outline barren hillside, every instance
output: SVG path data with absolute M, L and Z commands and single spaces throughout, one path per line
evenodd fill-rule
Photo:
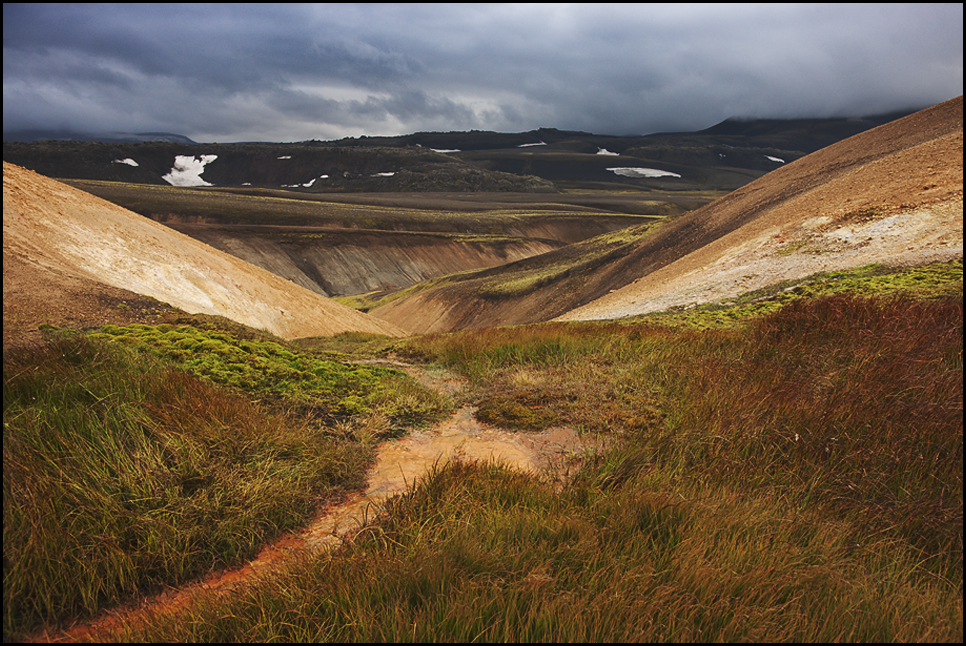
M 569 319 L 612 318 L 724 298 L 769 284 L 814 273 L 875 263 L 919 263 L 962 256 L 962 97 L 958 98 L 854 136 L 799 159 L 609 254 L 583 266 L 561 250 L 454 281 L 393 302 L 372 312 L 376 316 L 420 333 L 546 321 L 557 317 Z M 486 288 L 499 272 L 524 271 L 551 276 L 548 280 L 534 281 L 532 290 L 503 297 Z
M 360 331 L 399 336 L 405 334 L 400 328 L 371 318 L 127 210 L 56 181 L 4 162 L 3 254 L 4 258 L 4 346 L 33 331 L 42 322 L 89 324 L 132 318 L 131 306 L 138 310 L 153 307 L 133 295 L 140 294 L 192 313 L 217 314 L 285 338 L 330 335 L 345 331 Z M 165 309 L 155 302 L 154 309 Z

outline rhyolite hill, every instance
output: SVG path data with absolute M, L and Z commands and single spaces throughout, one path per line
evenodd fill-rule
M 787 164 L 713 202 L 654 228 L 644 225 L 498 267 L 451 277 L 370 310 L 371 314 L 419 334 L 541 322 L 553 319 L 608 319 L 712 301 L 822 271 L 833 271 L 875 263 L 914 264 L 962 257 L 963 116 L 961 96 L 846 139 Z

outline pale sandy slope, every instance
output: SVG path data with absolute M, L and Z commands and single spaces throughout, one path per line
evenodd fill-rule
M 611 319 L 722 300 L 785 280 L 798 279 L 820 271 L 835 271 L 874 263 L 917 264 L 963 257 L 963 137 L 962 102 L 959 98 L 841 142 L 799 160 L 686 217 L 711 219 L 738 217 L 741 210 L 769 203 L 762 213 L 739 228 L 590 303 L 560 316 L 557 320 Z M 825 179 L 787 199 L 775 198 L 787 186 L 808 175 Z
M 154 298 L 190 313 L 217 314 L 285 338 L 332 335 L 349 330 L 399 336 L 406 335 L 403 330 L 342 305 L 116 205 L 33 172 L 4 162 L 3 201 L 4 316 L 8 317 L 8 290 L 20 291 L 9 296 L 18 302 L 44 304 L 44 292 L 28 294 L 33 280 L 39 289 L 66 281 L 83 281 L 86 285 L 100 283 Z

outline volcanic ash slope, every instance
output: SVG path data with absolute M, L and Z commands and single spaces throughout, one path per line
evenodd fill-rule
M 559 316 L 557 320 L 612 319 L 721 300 L 786 280 L 799 279 L 818 272 L 842 270 L 875 263 L 914 265 L 963 257 L 963 129 L 962 96 L 952 100 L 860 134 L 806 156 L 680 219 L 672 229 L 724 229 L 726 233 L 701 245 L 595 301 Z M 731 231 L 722 223 L 742 223 Z
M 3 233 L 4 263 L 25 263 L 52 275 L 75 276 L 118 287 L 168 303 L 190 313 L 217 314 L 252 327 L 263 329 L 283 338 L 326 336 L 348 331 L 404 336 L 405 331 L 335 302 L 130 211 L 36 173 L 4 162 Z

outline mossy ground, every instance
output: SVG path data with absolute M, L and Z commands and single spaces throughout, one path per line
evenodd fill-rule
M 684 326 L 697 329 L 705 329 L 737 326 L 752 318 L 776 312 L 786 305 L 798 299 L 849 293 L 871 296 L 884 296 L 896 294 L 907 294 L 915 298 L 934 299 L 961 292 L 963 276 L 962 258 L 953 261 L 910 267 L 893 267 L 881 264 L 864 266 L 849 270 L 819 273 L 804 278 L 777 283 L 766 288 L 745 293 L 733 299 L 686 308 L 681 307 L 664 312 L 622 319 L 627 322 L 651 321 L 671 326 Z
M 310 419 L 329 424 L 364 415 L 380 415 L 387 418 L 391 427 L 403 427 L 438 411 L 435 400 L 421 405 L 413 401 L 393 401 L 392 395 L 408 377 L 397 371 L 382 367 L 346 364 L 320 356 L 315 356 L 266 340 L 238 339 L 225 332 L 203 331 L 191 326 L 165 325 L 156 326 L 134 325 L 125 327 L 105 326 L 92 336 L 96 338 L 110 338 L 135 348 L 171 360 L 203 379 L 261 398 L 269 399 Z
M 800 296 L 781 309 L 731 326 L 702 330 L 652 321 L 549 324 L 426 336 L 392 343 L 391 350 L 410 359 L 442 363 L 468 377 L 471 395 L 499 421 L 524 426 L 542 417 L 608 436 L 610 445 L 563 486 L 490 464 L 453 462 L 390 503 L 388 517 L 364 531 L 343 551 L 300 567 L 263 586 L 126 634 L 124 640 L 284 641 L 841 641 L 962 640 L 962 295 L 961 280 L 935 294 Z
M 187 317 L 193 324 L 106 326 L 87 335 L 49 328 L 50 341 L 41 347 L 4 353 L 4 636 L 11 639 L 32 625 L 91 614 L 130 595 L 161 585 L 176 585 L 214 568 L 242 561 L 284 531 L 297 527 L 321 506 L 361 487 L 378 438 L 397 435 L 446 413 L 452 404 L 395 369 L 348 364 L 285 344 L 262 333 L 211 317 Z
M 35 622 L 91 612 L 133 590 L 182 580 L 207 567 L 243 557 L 280 529 L 297 523 L 323 498 L 357 485 L 372 446 L 353 413 L 443 410 L 439 403 L 411 401 L 422 391 L 388 369 L 347 363 L 350 358 L 391 354 L 460 371 L 471 384 L 464 396 L 501 424 L 530 430 L 563 423 L 608 438 L 608 446 L 563 486 L 487 464 L 453 463 L 390 503 L 389 515 L 340 552 L 299 566 L 265 585 L 145 626 L 120 638 L 141 641 L 347 640 L 631 641 L 636 640 L 962 640 L 962 266 L 961 262 L 906 269 L 866 268 L 746 295 L 732 305 L 611 322 L 543 324 L 393 340 L 361 334 L 306 341 L 298 346 L 203 319 L 189 325 L 109 327 L 80 342 L 69 337 L 41 353 L 5 357 L 4 395 L 5 601 L 7 637 Z M 285 411 L 320 410 L 319 423 L 299 424 Z M 390 404 L 373 395 L 383 388 L 394 393 Z

